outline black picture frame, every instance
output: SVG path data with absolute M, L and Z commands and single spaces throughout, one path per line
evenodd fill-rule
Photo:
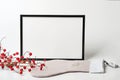
M 84 54 L 85 50 L 85 15 L 27 15 L 21 14 L 20 17 L 20 56 L 23 56 L 23 33 L 24 35 L 23 30 L 23 18 L 26 17 L 65 17 L 63 18 L 68 17 L 66 18 L 71 17 L 71 18 L 74 17 L 82 18 L 83 21 L 81 22 L 83 22 L 82 25 L 83 23 L 82 28 L 83 26 L 82 30 L 82 58 L 78 59 L 73 59 L 59 58 L 29 58 L 29 60 L 33 60 L 31 59 L 38 60 L 45 60 L 43 59 L 50 60 L 59 60 L 57 59 L 62 60 L 84 60 L 84 56 L 85 52 Z M 24 59 L 25 59 L 25 58 L 24 57 Z

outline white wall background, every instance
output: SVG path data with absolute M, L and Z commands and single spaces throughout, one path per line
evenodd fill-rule
M 73 0 L 0 0 L 0 38 L 3 38 L 1 37 L 6 36 L 6 38 L 3 42 L 5 47 L 9 50 L 14 52 L 15 51 L 19 51 L 19 35 L 20 24 L 19 15 L 22 14 L 85 14 L 86 16 L 86 59 L 90 59 L 103 58 L 110 60 L 111 59 L 115 61 L 115 62 L 119 62 L 120 58 L 120 30 L 120 1 L 118 0 Z M 99 75 L 79 74 L 75 74 L 77 75 L 71 74 L 69 77 L 68 73 L 66 76 L 62 75 L 57 77 L 51 78 L 48 79 L 56 79 L 61 80 L 62 78 L 66 80 L 71 80 L 75 78 L 78 80 L 82 79 L 83 80 L 89 80 L 91 77 L 91 80 L 93 80 L 97 78 L 97 80 L 103 80 L 103 79 L 107 80 L 111 80 L 119 78 L 120 73 L 118 72 L 119 70 L 114 71 L 110 70 L 107 74 Z M 82 77 L 79 76 L 81 75 Z

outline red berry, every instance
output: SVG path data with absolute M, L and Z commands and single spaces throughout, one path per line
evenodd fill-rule
M 14 69 L 13 67 L 10 68 L 12 72 Z
M 15 52 L 13 55 L 14 56 L 16 56 Z
M 23 66 L 24 69 L 26 69 L 26 66 Z
M 45 65 L 44 63 L 40 65 L 40 70 L 42 70 Z
M 28 69 L 29 72 L 31 72 L 31 69 Z
M 18 60 L 19 64 L 21 61 L 22 60 Z
M 18 72 L 21 74 L 23 74 L 23 71 Z
M 23 69 L 20 69 L 20 71 L 23 71 Z
M 19 63 L 21 61 L 20 58 L 17 57 L 16 59 Z
M 42 68 L 44 67 L 40 66 L 40 70 L 44 69 Z
M 19 68 L 18 64 L 16 67 L 17 68 Z
M 4 65 L 0 66 L 3 68 L 1 69 L 4 69 Z
M 35 65 L 36 63 L 34 62 L 36 61 L 32 59 L 33 64 Z
M 11 55 L 8 57 L 12 59 L 14 57 Z
M 8 60 L 4 60 L 4 63 L 8 62 L 6 61 Z
M 17 57 L 16 60 L 20 61 L 19 60 L 21 59 Z
M 32 53 L 30 51 L 29 56 L 32 56 Z
M 4 59 L 4 57 L 1 57 L 1 59 Z
M 20 58 L 17 57 L 16 59 L 19 63 L 20 62 Z
M 45 66 L 44 62 L 42 65 L 41 63 L 41 66 Z
M 0 62 L 2 62 L 1 59 Z
M 2 52 L 0 56 L 2 60 L 3 59 L 6 57 L 6 54 L 3 53 Z
M 35 66 L 30 66 L 31 68 L 35 68 Z
M 3 49 L 4 52 L 6 52 L 6 49 Z
M 5 53 L 1 53 L 1 57 L 5 57 L 7 55 Z
M 17 55 L 20 53 L 18 52 L 14 53 Z
M 22 59 L 25 57 L 23 56 L 19 57 Z
M 12 60 L 8 58 L 7 61 L 9 64 Z
M 1 68 L 4 69 L 4 64 L 1 64 Z

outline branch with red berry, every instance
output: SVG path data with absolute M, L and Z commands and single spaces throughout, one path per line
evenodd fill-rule
M 45 61 L 47 60 L 44 60 L 41 64 L 40 62 L 36 62 L 34 59 L 30 60 L 29 58 L 30 57 L 32 56 L 32 52 L 28 51 L 25 52 L 24 55 L 27 54 L 28 54 L 29 57 L 28 58 L 23 58 L 25 57 L 23 56 L 17 57 L 19 56 L 19 52 L 16 52 L 10 55 L 9 56 L 9 52 L 7 52 L 7 51 L 1 44 L 1 43 L 3 39 L 1 39 L 0 42 L 0 66 L 3 70 L 6 66 L 9 70 L 14 71 L 16 72 L 17 69 L 17 72 L 17 73 L 22 74 L 23 74 L 23 72 L 27 70 L 29 72 L 31 72 L 32 69 L 36 67 L 39 67 L 40 69 L 40 71 L 41 69 L 42 71 L 45 66 Z

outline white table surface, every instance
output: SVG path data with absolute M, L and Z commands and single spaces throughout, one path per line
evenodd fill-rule
M 120 77 L 120 68 L 116 69 L 115 69 L 108 67 L 106 69 L 106 73 L 102 74 L 98 74 L 84 73 L 79 73 L 81 72 L 75 73 L 68 73 L 52 77 L 46 78 L 35 78 L 31 76 L 29 72 L 25 72 L 23 76 L 22 74 L 22 76 L 14 72 L 12 72 L 8 70 L 1 70 L 0 68 L 0 80 L 29 80 L 27 79 L 32 80 L 118 80 Z M 119 49 L 120 45 L 119 41 L 113 42 L 115 41 L 109 41 L 104 43 L 104 41 L 101 45 L 101 43 L 97 43 L 93 41 L 94 42 L 90 42 L 95 44 L 89 44 L 87 43 L 86 47 L 85 56 L 86 60 L 90 60 L 89 61 L 97 59 L 104 59 L 108 61 L 111 61 L 120 65 L 120 53 Z M 105 46 L 102 46 L 103 45 Z
M 0 73 L 0 79 L 3 80 L 29 80 L 27 79 L 32 80 L 115 80 L 116 78 L 116 80 L 120 78 L 120 68 L 116 69 L 115 69 L 108 67 L 106 69 L 106 73 L 102 74 L 98 74 L 84 73 L 79 72 L 75 73 L 68 73 L 60 75 L 47 78 L 38 78 L 32 77 L 30 73 L 28 72 L 26 72 L 22 75 L 19 74 L 8 70 L 1 70 Z M 106 57 L 107 58 L 103 58 L 109 61 L 112 61 L 116 63 L 120 64 L 120 59 L 116 59 L 119 57 L 113 58 L 115 59 L 110 59 Z M 97 59 L 99 58 L 95 57 L 91 59 L 89 59 L 87 60 Z M 114 55 L 113 57 L 115 57 Z

